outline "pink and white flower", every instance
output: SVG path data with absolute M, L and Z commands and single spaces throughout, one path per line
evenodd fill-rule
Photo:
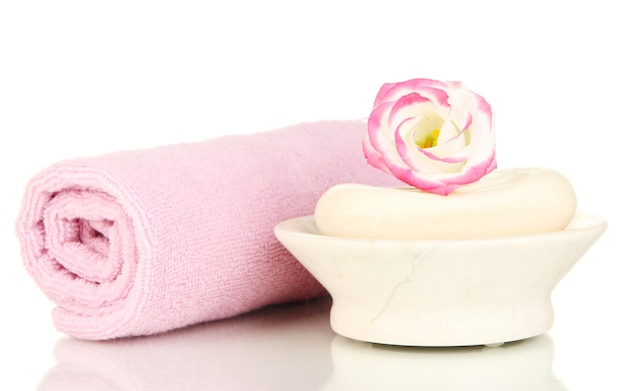
M 446 195 L 463 185 L 476 181 L 496 168 L 495 147 L 495 134 L 493 129 L 491 108 L 484 98 L 468 89 L 461 82 L 444 82 L 427 79 L 413 79 L 404 82 L 383 84 L 378 93 L 368 123 L 368 131 L 363 142 L 363 150 L 368 163 L 395 176 L 406 183 L 421 190 L 442 195 Z

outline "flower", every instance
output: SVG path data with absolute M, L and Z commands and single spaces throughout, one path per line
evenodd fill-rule
M 461 82 L 444 82 L 420 78 L 397 83 L 385 83 L 378 92 L 368 122 L 368 130 L 363 142 L 363 151 L 369 164 L 393 175 L 404 182 L 421 190 L 442 195 L 446 195 L 463 185 L 476 181 L 496 168 L 495 147 L 495 136 L 493 128 L 491 107 L 484 98 L 468 89 Z

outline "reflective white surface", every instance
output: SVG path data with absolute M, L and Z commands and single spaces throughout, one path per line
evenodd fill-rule
M 611 357 L 612 348 L 605 351 L 596 346 L 594 358 L 585 354 L 587 346 L 578 346 L 579 357 L 563 358 L 550 333 L 497 347 L 422 348 L 379 345 L 351 340 L 333 333 L 328 324 L 329 299 L 311 302 L 273 307 L 228 320 L 204 324 L 148 338 L 135 338 L 104 342 L 81 341 L 62 337 L 49 347 L 57 362 L 38 376 L 38 390 L 201 390 L 208 389 L 231 390 L 416 390 L 535 390 L 558 391 L 588 389 L 576 386 L 567 374 L 581 364 L 585 371 L 596 371 L 604 367 L 602 361 L 616 359 Z M 619 373 L 607 374 L 597 373 L 585 378 L 589 385 L 619 387 L 623 382 Z M 560 366 L 566 375 L 554 369 Z
M 488 389 L 566 389 L 572 391 L 625 390 L 626 270 L 626 210 L 624 200 L 624 92 L 626 88 L 626 62 L 622 48 L 626 32 L 621 3 L 608 0 L 566 2 L 400 1 L 362 3 L 322 0 L 308 4 L 281 0 L 227 2 L 114 0 L 106 1 L 0 1 L 0 284 L 1 390 L 64 389 L 177 389 L 252 389 L 256 390 L 357 388 L 400 389 Z M 576 190 L 580 209 L 607 218 L 607 231 L 554 290 L 555 323 L 547 336 L 498 349 L 398 349 L 361 345 L 335 337 L 328 327 L 327 303 L 271 309 L 245 317 L 200 325 L 161 336 L 108 343 L 73 342 L 54 330 L 50 320 L 51 304 L 25 273 L 12 229 L 26 181 L 37 171 L 58 160 L 120 150 L 202 140 L 226 134 L 256 132 L 309 120 L 366 118 L 380 84 L 415 77 L 460 80 L 487 98 L 495 109 L 499 167 L 546 166 L 565 174 Z
M 291 389 L 330 390 L 436 389 L 441 390 L 567 390 L 566 385 L 553 374 L 554 345 L 551 338 L 546 335 L 496 348 L 477 347 L 455 348 L 418 348 L 396 347 L 358 342 L 334 335 L 327 327 L 328 301 L 270 309 L 235 319 L 197 326 L 151 338 L 139 338 L 101 343 L 62 339 L 55 344 L 54 353 L 57 362 L 41 379 L 40 390 L 193 390 L 210 389 L 239 390 L 252 389 L 275 390 Z
M 567 389 L 562 381 L 557 378 L 553 372 L 554 345 L 550 337 L 545 334 L 528 340 L 506 344 L 500 347 L 418 348 L 376 345 L 354 341 L 340 336 L 334 338 L 331 347 L 334 371 L 321 390 L 413 390 L 417 389 L 434 390 L 540 390 L 563 391 Z
M 56 365 L 43 375 L 39 386 L 41 390 L 195 390 L 210 389 L 229 390 L 264 389 L 269 390 L 292 389 L 318 389 L 331 372 L 330 347 L 333 335 L 329 328 L 326 316 L 328 307 L 324 301 L 319 303 L 275 308 L 233 319 L 205 324 L 149 338 L 137 338 L 99 343 L 66 339 L 59 340 L 54 347 L 54 355 L 57 361 Z

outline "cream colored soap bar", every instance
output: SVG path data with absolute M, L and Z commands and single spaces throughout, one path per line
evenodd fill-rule
M 570 183 L 560 174 L 554 170 L 542 168 L 517 168 L 513 169 L 498 169 L 476 182 L 461 188 L 446 196 L 423 192 L 413 188 L 383 188 L 357 184 L 342 184 L 331 188 L 319 199 L 315 212 L 315 222 L 321 234 L 331 236 L 372 239 L 418 240 L 431 239 L 471 239 L 543 233 L 563 230 L 576 212 L 576 195 Z

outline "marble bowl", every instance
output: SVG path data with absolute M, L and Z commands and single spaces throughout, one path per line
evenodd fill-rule
M 534 235 L 472 240 L 440 240 L 406 241 L 351 239 L 320 235 L 312 215 L 284 221 L 275 227 L 276 237 L 329 292 L 333 300 L 330 319 L 331 326 L 336 333 L 352 339 L 375 343 L 414 346 L 448 346 L 493 345 L 529 338 L 546 332 L 553 324 L 551 293 L 554 287 L 603 233 L 607 225 L 605 219 L 578 212 L 567 228 L 562 231 Z

